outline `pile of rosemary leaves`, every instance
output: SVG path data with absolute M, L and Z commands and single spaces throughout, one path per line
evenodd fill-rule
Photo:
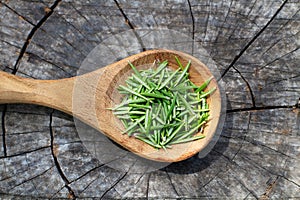
M 114 114 L 121 120 L 125 128 L 123 132 L 140 140 L 158 149 L 163 148 L 163 149 L 170 148 L 172 144 L 183 143 L 204 138 L 203 132 L 203 128 L 209 117 L 209 107 L 207 101 L 207 97 L 217 88 L 204 92 L 211 79 L 206 80 L 201 86 L 197 86 L 189 80 L 189 75 L 188 71 L 192 63 L 190 61 L 184 68 L 176 56 L 175 58 L 179 66 L 176 72 L 168 68 L 168 60 L 157 64 L 157 67 L 139 71 L 133 64 L 129 63 L 134 73 L 125 81 L 127 85 L 120 85 L 118 89 L 120 93 L 124 95 L 122 102 L 112 109 Z M 201 134 L 194 135 L 199 132 Z

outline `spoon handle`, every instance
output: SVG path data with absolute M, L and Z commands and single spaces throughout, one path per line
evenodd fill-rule
M 38 80 L 20 77 L 13 75 L 0 71 L 0 103 L 21 103 L 36 104 L 53 108 L 60 110 L 67 113 L 72 114 L 72 97 L 74 81 L 74 78 L 70 78 L 55 80 Z

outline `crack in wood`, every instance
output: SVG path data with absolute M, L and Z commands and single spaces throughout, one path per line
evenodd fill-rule
M 144 176 L 146 173 L 147 175 L 147 172 L 143 172 L 136 182 L 135 183 L 136 186 L 141 180 Z M 146 169 L 145 171 L 147 171 Z
M 297 105 L 280 105 L 278 106 L 270 106 L 256 107 L 240 108 L 227 110 L 226 113 L 245 112 L 250 111 L 270 110 L 277 109 L 292 109 L 297 108 Z
M 62 67 L 61 67 L 53 62 L 46 59 L 34 53 L 30 52 L 26 52 L 26 54 L 28 54 L 30 56 L 36 57 L 36 58 L 41 60 L 55 67 L 56 67 L 61 70 L 65 73 L 70 76 L 74 76 L 69 72 L 67 71 Z M 67 66 L 70 67 L 72 66 Z
M 7 158 L 11 158 L 19 156 L 23 156 L 24 154 L 26 157 L 26 154 L 32 153 L 37 151 L 45 149 L 50 148 L 50 146 L 45 146 L 43 147 L 42 147 L 28 151 L 26 151 L 16 154 L 9 155 L 3 156 L 0 157 L 0 159 Z
M 82 37 L 83 39 L 84 37 L 85 42 L 82 43 L 83 46 L 86 42 L 87 44 L 87 40 L 85 36 L 78 28 L 68 21 L 61 15 L 59 13 L 55 13 L 58 17 L 62 19 L 64 23 L 65 23 L 71 27 L 73 27 L 75 31 L 76 30 Z M 72 43 L 65 38 L 63 37 L 59 34 L 58 33 L 59 38 L 61 38 L 63 40 L 70 46 L 74 49 L 76 50 L 85 57 L 86 57 L 88 52 L 85 52 L 80 49 L 81 48 L 77 49 L 75 46 L 74 47 Z M 46 32 L 45 29 L 44 31 Z
M 247 171 L 247 169 L 241 166 L 233 160 L 233 159 L 237 154 L 232 158 L 232 159 L 220 152 L 219 152 L 215 150 L 213 150 L 225 158 L 231 163 L 234 165 L 239 167 L 246 171 Z M 257 195 L 255 194 L 253 190 L 249 189 L 240 179 L 237 178 L 239 177 L 233 176 L 235 180 L 236 180 L 250 193 L 247 196 L 250 194 L 252 194 L 252 196 L 253 196 L 257 199 L 259 199 Z
M 209 184 L 211 182 L 217 177 L 218 177 L 218 176 L 223 170 L 222 169 L 220 170 L 210 179 L 205 183 L 203 184 L 202 188 L 203 188 Z
M 232 164 L 239 167 L 244 170 L 247 171 L 247 168 L 244 167 L 235 162 L 235 161 L 226 155 L 223 154 L 223 153 L 213 149 L 212 151 L 213 151 L 221 155 L 222 157 L 226 158 L 227 161 Z M 229 171 L 229 169 L 225 170 L 228 171 Z M 226 167 L 228 165 L 227 163 Z
M 299 108 L 300 101 L 298 105 L 297 103 L 296 106 L 285 105 L 279 106 L 271 106 L 257 107 L 253 106 L 249 108 L 235 109 L 230 110 L 226 111 L 229 113 L 240 112 L 248 112 L 260 110 L 280 109 L 288 109 Z M 244 141 L 242 142 L 246 141 L 254 144 L 258 148 L 262 148 L 258 146 L 260 145 L 264 146 L 264 144 L 257 143 L 252 141 L 248 141 L 247 137 L 246 136 L 238 138 Z M 150 173 L 148 177 L 147 186 L 146 197 L 148 200 L 149 194 L 149 188 L 151 173 Z M 208 17 L 207 21 L 212 18 L 214 18 L 214 14 L 213 5 L 211 5 L 211 10 L 210 14 L 213 16 L 208 16 Z M 91 170 L 79 177 L 78 178 L 78 179 L 80 183 L 84 180 L 80 180 L 80 178 L 81 178 L 87 174 L 91 173 Z M 20 111 L 6 111 L 8 112 L 12 112 L 19 113 L 28 114 L 28 113 Z M 210 178 L 215 175 L 213 174 L 209 174 L 209 178 Z M 253 5 L 248 14 L 252 12 L 251 11 L 254 6 L 254 3 Z M 64 189 L 65 192 L 66 190 L 66 186 L 65 186 L 60 190 Z M 249 196 L 250 197 L 253 195 L 250 191 Z M 47 146 L 49 147 L 41 147 L 44 148 L 51 148 L 51 146 Z M 241 148 L 237 149 L 234 150 L 237 150 L 239 153 Z M 211 186 L 215 186 L 212 183 L 208 185 Z M 191 15 L 193 14 L 191 8 L 190 9 Z M 44 26 L 39 29 L 39 30 L 43 30 L 43 29 Z M 156 182 L 151 182 L 151 184 L 156 184 Z M 102 197 L 105 198 L 109 195 L 106 194 L 107 195 Z M 235 40 L 233 37 L 232 42 L 236 41 Z M 141 176 L 138 181 L 139 182 L 142 177 L 143 176 Z M 121 184 L 123 188 L 123 182 L 125 182 L 124 180 Z M 275 150 L 271 148 L 266 146 L 266 147 L 271 149 L 273 150 Z M 191 1 L 187 0 L 189 4 L 191 3 L 189 2 Z M 236 67 L 236 65 L 234 65 L 231 67 Z M 247 77 L 244 73 L 243 75 L 247 78 Z M 16 155 L 14 155 L 10 157 L 18 156 Z M 116 187 L 114 186 L 112 186 L 112 189 Z M 55 36 L 52 36 L 52 38 L 55 38 Z M 33 40 L 31 44 L 33 44 L 34 41 Z M 229 172 L 225 174 L 229 174 L 231 172 Z M 187 193 L 182 193 L 185 194 L 190 195 Z M 239 38 L 240 40 L 243 36 Z M 248 130 L 249 128 L 249 123 L 248 125 Z M 24 152 L 25 154 L 29 152 Z M 24 154 L 23 153 L 21 154 L 17 154 L 20 155 Z M 237 175 L 238 177 L 239 173 L 237 173 Z M 90 187 L 90 185 L 89 185 L 86 187 Z M 110 194 L 109 190 L 107 193 L 108 193 Z M 22 58 L 25 59 L 25 56 Z M 48 63 L 51 64 L 55 64 L 53 63 Z M 98 180 L 100 179 L 97 176 Z M 191 16 L 187 16 L 188 18 Z M 37 113 L 33 113 L 31 114 L 35 114 Z M 6 116 L 6 120 L 8 120 L 7 118 Z M 201 175 L 199 172 L 199 176 Z M 59 192 L 55 193 L 58 194 Z M 223 29 L 223 27 L 220 28 Z M 265 30 L 264 34 L 266 32 Z M 250 38 L 249 38 L 247 39 L 252 39 Z M 231 56 L 234 57 L 234 56 L 235 55 Z M 21 72 L 20 72 L 18 73 L 23 73 Z M 291 78 L 296 78 L 294 77 L 293 77 Z M 236 156 L 235 154 L 234 158 Z M 218 177 L 217 180 L 219 180 Z M 243 181 L 242 178 L 241 181 Z M 108 188 L 110 186 L 109 184 Z M 130 187 L 128 186 L 127 186 L 125 187 Z M 100 194 L 99 194 L 97 195 L 102 195 Z M 53 198 L 55 196 L 54 194 Z M 297 77 L 300 75 L 296 76 Z M 54 127 L 53 125 L 52 128 Z M 110 180 L 109 177 L 108 179 Z M 101 180 L 100 183 L 101 185 Z M 175 185 L 177 186 L 176 183 Z M 74 188 L 75 190 L 75 185 Z M 246 190 L 245 192 L 247 193 Z M 92 9 L 94 9 L 93 7 Z M 188 9 L 187 7 L 186 9 Z M 207 8 L 206 10 L 208 10 Z M 231 17 L 230 15 L 229 17 Z M 215 43 L 217 43 L 216 41 Z M 26 51 L 25 53 L 27 53 Z M 24 72 L 23 74 L 25 74 Z M 289 77 L 288 79 L 290 79 Z M 52 134 L 54 134 L 53 132 Z M 247 134 L 246 132 L 245 134 Z M 242 144 L 241 146 L 243 146 Z M 34 149 L 33 151 L 35 151 Z M 3 162 L 5 162 L 4 160 Z M 224 162 L 226 162 L 225 160 Z M 101 171 L 100 169 L 99 171 Z M 219 177 L 221 177 L 220 175 Z M 285 179 L 284 177 L 283 179 Z M 69 185 L 68 183 L 67 185 Z M 61 193 L 60 195 L 62 195 Z M 78 193 L 77 195 L 79 195 Z M 109 27 L 110 29 L 110 26 Z M 280 113 L 280 110 L 279 111 Z M 2 114 L 3 116 L 3 113 Z M 2 123 L 3 125 L 3 122 Z M 3 129 L 3 126 L 2 127 Z M 52 147 L 53 149 L 53 146 Z M 181 190 L 180 191 L 181 193 Z
M 149 198 L 149 189 L 151 174 L 153 173 L 149 173 L 148 179 L 147 180 L 146 193 L 146 199 L 148 200 Z
M 19 16 L 18 17 L 24 20 L 28 23 L 34 27 L 37 25 L 33 23 L 28 19 L 24 16 L 20 14 L 15 10 L 6 4 L 7 3 L 0 2 L 0 4 L 2 4 L 3 5 L 15 14 Z
M 26 195 L 22 194 L 9 194 L 2 192 L 0 192 L 0 196 L 3 200 L 14 199 L 16 200 L 19 199 L 17 200 L 22 199 L 30 199 L 41 200 L 41 198 L 46 199 L 48 198 L 46 197 L 43 198 L 44 197 L 32 198 L 34 197 L 31 198 Z
M 251 194 L 251 192 L 249 192 L 243 199 L 243 200 L 247 200 L 248 198 Z
M 268 149 L 275 152 L 280 154 L 288 158 L 294 158 L 282 152 L 272 148 L 266 145 L 265 146 L 262 142 L 254 141 L 256 140 L 250 141 L 252 140 L 245 140 L 248 142 L 252 144 L 257 146 L 258 145 Z
M 4 43 L 17 49 L 22 49 L 20 47 L 7 41 L 2 39 L 1 37 L 0 40 L 0 41 Z
M 300 47 L 296 47 L 298 48 L 294 49 L 291 51 L 285 54 L 284 54 L 281 56 L 277 58 L 276 58 L 273 60 L 264 65 L 257 70 L 258 71 L 262 70 L 263 69 L 267 66 L 285 57 L 286 56 L 291 54 L 297 51 Z
M 60 17 L 62 19 L 63 19 L 64 22 L 68 25 L 74 28 L 85 40 L 86 42 L 86 38 L 85 35 L 81 32 L 83 31 L 81 31 L 74 25 L 65 19 L 65 17 L 62 17 L 64 16 L 58 13 L 55 14 Z M 81 51 L 80 48 L 79 51 Z
M 204 42 L 207 34 L 208 25 L 209 23 L 209 19 L 211 14 L 211 8 L 210 1 L 208 6 L 207 4 L 207 6 L 209 10 L 208 11 L 207 18 L 205 24 L 205 28 L 203 40 Z
M 252 103 L 252 107 L 255 108 L 256 108 L 255 99 L 254 93 L 253 92 L 249 83 L 246 79 L 242 74 L 236 67 L 232 66 L 232 67 L 240 76 L 244 82 L 245 82 L 250 94 L 251 99 Z
M 146 48 L 142 40 L 138 34 L 136 33 L 135 28 L 127 16 L 123 10 L 121 6 L 117 0 L 114 0 L 115 3 L 121 13 L 125 19 L 126 24 L 130 27 L 130 30 L 131 28 L 133 32 L 140 45 L 142 49 L 142 51 L 146 51 Z
M 136 159 L 133 163 L 123 175 L 116 181 L 110 186 L 112 187 L 110 187 L 101 195 L 100 199 L 106 198 L 105 195 L 110 191 L 115 188 L 115 186 L 123 180 L 130 171 L 130 170 L 138 161 L 138 159 Z
M 30 131 L 18 132 L 9 133 L 6 135 L 22 135 L 31 134 L 34 133 L 32 134 L 36 133 L 40 133 L 44 131 L 48 131 L 46 130 L 38 130 L 34 131 Z
M 192 49 L 192 56 L 194 53 L 194 46 L 195 40 L 194 42 L 195 36 L 195 21 L 191 5 L 190 0 L 187 0 L 190 13 L 192 21 L 192 38 L 193 42 Z
M 294 184 L 300 188 L 300 185 L 296 183 L 295 182 L 290 180 L 286 177 L 280 174 L 275 173 L 262 166 L 255 162 L 251 159 L 248 157 L 244 155 L 248 159 L 252 161 L 257 165 L 254 165 L 258 168 L 261 168 L 273 175 L 277 175 L 275 176 L 280 177 L 288 181 L 293 184 Z M 213 150 L 224 157 L 230 162 L 235 165 L 240 167 L 246 171 L 248 169 L 244 168 L 237 163 L 232 159 L 222 153 L 215 150 Z M 259 199 L 257 195 L 256 195 L 252 192 L 250 191 L 252 190 L 247 190 L 255 197 L 257 198 L 255 199 Z M 282 153 L 277 151 L 276 151 L 277 150 L 271 149 L 273 150 L 279 153 Z M 239 180 L 235 178 L 236 180 L 240 182 L 240 184 L 242 184 Z M 242 159 L 246 159 L 244 158 L 242 157 Z M 248 142 L 250 141 L 245 140 Z M 245 187 L 246 189 L 248 188 L 246 187 Z M 267 147 L 266 145 L 265 147 Z
M 65 188 L 65 186 L 62 187 L 57 191 L 53 194 L 52 195 L 49 199 L 51 199 L 51 200 L 55 198 L 55 196 Z
M 247 135 L 246 133 L 242 139 L 242 142 L 239 148 L 232 158 L 232 161 L 234 159 L 241 150 L 245 141 L 246 141 Z M 251 113 L 249 113 L 247 124 L 247 134 L 250 129 L 251 115 Z
M 221 28 L 220 29 L 224 28 L 224 25 L 227 20 L 228 16 L 231 11 L 231 7 L 232 7 L 233 0 L 231 0 L 230 3 L 228 10 L 222 24 L 220 26 Z M 213 43 L 217 43 L 219 38 L 220 34 L 221 31 L 219 30 L 217 35 L 216 38 Z
M 63 171 L 60 165 L 57 157 L 55 151 L 56 151 L 54 145 L 54 135 L 52 127 L 52 123 L 54 110 L 50 113 L 49 126 L 50 131 L 51 145 L 51 151 L 52 157 L 54 161 L 56 168 L 57 169 L 60 176 L 64 182 L 65 183 L 65 187 L 67 188 L 69 192 L 69 196 L 67 196 L 71 199 L 76 199 L 76 196 L 74 192 L 70 186 L 69 187 L 70 182 L 69 181 L 63 172 Z
M 300 183 L 297 183 L 291 180 L 284 176 L 280 175 L 278 176 L 293 184 L 297 186 L 297 188 L 298 186 L 300 190 Z
M 57 36 L 65 42 L 71 47 L 83 56 L 86 57 L 87 55 L 88 54 L 84 54 L 86 53 L 81 50 L 82 49 L 77 49 L 69 40 L 64 37 L 64 34 L 63 36 L 59 34 L 58 34 L 54 36 L 53 37 L 50 33 L 49 36 L 56 40 L 57 40 L 56 36 Z
M 257 146 L 258 145 L 266 148 L 270 150 L 280 154 L 284 156 L 290 158 L 294 158 L 282 152 L 272 148 L 263 144 L 263 143 L 255 141 L 248 140 L 246 137 L 245 140 L 243 136 L 243 138 L 239 137 L 230 137 L 222 135 L 220 136 L 228 139 L 236 139 L 243 140 L 249 143 Z M 216 151 L 219 153 L 221 152 Z M 235 154 L 234 158 L 236 156 Z
M 252 195 L 255 199 L 259 199 L 259 198 L 255 193 L 255 192 L 246 186 L 241 180 L 234 176 L 233 176 L 235 180 L 237 180 L 240 185 L 244 188 L 251 194 L 252 194 Z
M 19 170 L 15 173 L 8 175 L 7 176 L 3 178 L 1 176 L 0 182 L 13 178 L 13 176 L 18 177 L 19 175 L 23 175 L 27 170 L 28 172 L 28 168 L 21 168 L 23 169 Z M 30 166 L 27 161 L 27 155 L 20 155 L 24 157 L 21 159 L 26 160 L 26 163 L 29 168 L 30 168 Z M 4 169 L 7 171 L 6 169 L 7 167 L 4 161 Z M 6 157 L 5 159 L 14 157 L 16 156 L 11 156 L 13 157 Z M 3 159 L 2 157 L 1 159 Z
M 132 29 L 135 29 L 133 25 L 130 20 L 129 20 L 127 16 L 120 5 L 117 0 L 114 0 L 115 3 L 122 15 L 125 19 L 126 24 Z
M 7 110 L 7 106 L 5 103 L 4 108 L 2 112 L 1 120 L 2 130 L 2 142 L 3 154 L 5 158 L 7 155 L 6 137 L 5 119 L 6 112 Z
M 95 182 L 100 176 L 100 174 L 99 174 L 95 177 L 97 178 L 95 178 L 91 181 L 79 192 L 78 197 L 80 195 L 89 188 L 89 186 Z
M 283 41 L 281 40 L 286 38 L 280 38 L 278 39 L 272 44 L 267 48 L 266 49 L 262 54 L 261 52 L 261 57 L 262 57 L 268 52 L 281 41 Z M 270 61 L 272 62 L 268 63 L 264 66 L 261 68 L 265 67 L 265 66 L 270 64 L 274 62 L 275 61 Z M 280 58 L 281 57 L 275 59 L 275 60 Z
M 11 188 L 9 189 L 12 190 L 17 187 L 30 181 L 31 181 L 36 178 L 45 174 L 55 166 L 52 166 L 50 167 L 44 171 L 42 173 L 38 174 L 37 175 L 25 180 L 20 183 L 15 185 Z M 36 186 L 32 183 L 35 188 L 36 192 L 37 191 Z
M 290 77 L 279 80 L 273 82 L 267 83 L 265 84 L 268 85 L 278 83 L 282 81 L 285 81 L 293 79 L 300 77 L 300 74 L 297 74 L 297 75 Z
M 24 55 L 29 44 L 30 44 L 31 40 L 35 33 L 46 21 L 52 14 L 55 8 L 57 7 L 61 0 L 56 0 L 53 5 L 49 8 L 49 10 L 44 16 L 33 28 L 28 35 L 26 40 L 22 48 L 21 49 L 20 53 L 14 66 L 12 74 L 16 74 L 18 70 L 18 67 L 19 63 Z
M 222 79 L 227 73 L 234 65 L 244 53 L 265 30 L 272 22 L 280 12 L 283 8 L 287 2 L 289 0 L 285 0 L 277 10 L 275 13 L 270 19 L 259 32 L 254 35 L 254 36 L 245 46 L 240 52 L 238 55 L 236 55 L 232 62 L 229 65 L 224 71 L 221 76 Z
M 244 19 L 252 23 L 253 24 L 257 26 L 255 27 L 259 27 L 259 25 L 254 21 L 249 19 L 249 17 L 250 11 L 247 15 L 247 16 L 244 15 L 238 12 L 232 11 L 231 12 L 233 13 L 239 16 L 239 17 Z M 234 36 L 235 31 L 239 28 L 242 28 L 240 27 L 245 25 L 242 24 L 241 26 L 240 22 L 236 22 L 238 23 L 236 24 L 231 32 L 231 33 L 228 38 L 230 40 L 232 40 Z M 238 38 L 241 39 L 250 39 L 246 37 L 247 38 Z
M 94 26 L 93 25 L 80 11 L 76 8 L 72 2 L 66 2 L 82 17 L 90 26 Z
M 114 33 L 114 31 L 111 27 L 109 22 L 107 22 L 107 20 L 101 12 L 100 13 L 96 7 L 91 8 L 95 11 L 96 14 L 97 12 L 98 17 L 102 19 L 105 24 L 109 29 L 110 33 Z M 98 34 L 100 33 L 96 33 L 96 35 L 95 35 L 99 41 L 103 41 L 100 39 L 102 37 Z M 104 39 L 104 40 L 108 38 L 106 37 L 112 37 L 110 36 L 106 36 Z M 93 27 L 93 23 L 92 25 L 89 21 L 89 25 L 90 23 Z M 112 53 L 116 56 L 113 51 Z
M 21 71 L 18 71 L 18 73 L 26 76 L 34 79 L 36 78 L 32 76 L 25 73 Z M 12 68 L 8 66 L 6 66 L 6 69 L 10 69 L 8 70 L 13 71 L 13 68 Z M 5 71 L 5 70 L 4 69 L 4 71 Z
M 104 192 L 99 199 L 101 200 L 102 199 L 106 199 L 105 195 L 111 190 L 121 181 L 125 178 L 128 173 L 129 172 L 125 172 L 117 181 L 114 181 L 116 182 L 112 184 L 111 187 L 110 187 L 105 191 Z
M 289 179 L 283 175 L 281 174 L 276 173 L 270 170 L 263 166 L 262 166 L 256 162 L 252 159 L 247 156 L 248 155 L 243 155 L 242 159 L 247 160 L 247 162 L 251 162 L 251 164 L 252 164 L 258 168 L 260 168 L 266 171 L 272 175 L 277 176 L 278 176 L 293 184 L 300 188 L 300 184 L 297 183 Z
M 75 182 L 84 177 L 90 173 L 104 166 L 104 164 L 103 164 L 101 165 L 100 165 L 89 170 L 80 176 L 70 182 L 71 183 Z
M 262 197 L 258 198 L 261 200 L 268 200 L 269 198 L 270 193 L 271 193 L 275 186 L 277 181 L 279 178 L 279 177 L 278 175 L 274 181 L 270 181 L 269 179 L 268 183 L 269 181 L 268 186 L 266 189 L 264 194 L 260 196 Z
M 287 26 L 287 24 L 291 22 L 292 20 L 291 19 L 297 18 L 297 16 L 300 10 L 300 8 L 293 14 L 295 15 L 293 15 L 288 19 L 286 23 L 285 23 L 275 32 L 273 33 L 276 34 L 277 34 L 282 31 L 283 28 Z M 296 32 L 299 33 L 299 32 L 300 31 Z
M 246 18 L 249 19 L 249 16 L 257 2 L 257 0 L 255 0 L 250 9 L 249 8 L 249 12 L 247 14 Z
M 172 187 L 175 193 L 178 197 L 180 196 L 177 190 L 176 189 L 174 184 L 173 183 L 169 173 L 168 172 L 166 168 L 165 173 L 166 173 Z
M 69 185 L 65 185 L 65 186 L 69 192 L 68 197 L 68 199 L 74 199 L 75 200 L 77 197 L 72 189 Z
M 76 8 L 72 2 L 67 2 L 80 16 L 81 17 L 92 27 L 96 25 L 92 23 L 91 23 L 89 19 L 84 15 L 80 12 L 80 10 Z M 106 21 L 104 17 L 100 14 L 99 13 L 97 9 L 93 8 L 95 10 L 99 17 L 101 17 L 105 22 L 108 28 L 109 27 L 110 29 L 110 26 Z M 94 36 L 95 36 L 95 39 L 96 37 L 98 41 L 101 42 L 101 40 L 97 32 Z M 83 33 L 82 35 L 84 36 Z M 84 38 L 86 38 L 85 36 Z

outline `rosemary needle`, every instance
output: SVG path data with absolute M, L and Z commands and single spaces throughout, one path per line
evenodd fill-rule
M 113 108 L 106 108 L 113 112 L 116 117 L 120 119 L 125 128 L 123 132 L 138 139 L 155 148 L 161 149 L 173 148 L 170 145 L 188 142 L 204 138 L 205 135 L 194 135 L 201 130 L 202 130 L 209 117 L 209 113 L 210 109 L 206 99 L 210 95 L 216 90 L 216 88 L 203 92 L 213 78 L 208 78 L 201 86 L 197 86 L 189 80 L 189 69 L 192 63 L 189 61 L 184 68 L 179 59 L 175 56 L 175 60 L 180 68 L 174 71 L 168 68 L 168 61 L 164 61 L 160 63 L 155 63 L 158 67 L 139 71 L 132 63 L 128 62 L 134 73 L 125 80 L 126 85 L 120 85 L 118 89 L 121 94 L 123 94 L 123 99 L 121 103 Z

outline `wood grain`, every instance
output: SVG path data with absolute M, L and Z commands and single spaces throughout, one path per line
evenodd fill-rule
M 1 13 L 0 22 L 0 69 L 21 76 L 43 79 L 56 79 L 74 76 L 89 51 L 114 33 L 141 28 L 168 28 L 183 32 L 196 40 L 194 44 L 201 44 L 217 64 L 225 83 L 227 102 L 227 115 L 224 129 L 214 149 L 204 158 L 200 159 L 196 156 L 184 161 L 150 173 L 135 174 L 118 171 L 99 163 L 83 146 L 78 135 L 72 118 L 62 113 L 40 106 L 10 104 L 0 106 L 1 118 L 0 157 L 0 189 L 1 197 L 21 199 L 25 197 L 39 199 L 52 198 L 153 198 L 157 199 L 170 198 L 268 199 L 300 199 L 299 160 L 299 144 L 300 120 L 298 100 L 300 96 L 299 61 L 299 1 L 294 0 L 278 1 L 198 1 L 194 0 L 180 1 L 128 1 L 124 0 L 106 1 L 56 1 L 52 0 L 34 1 L 6 1 L 2 0 L 0 4 Z

